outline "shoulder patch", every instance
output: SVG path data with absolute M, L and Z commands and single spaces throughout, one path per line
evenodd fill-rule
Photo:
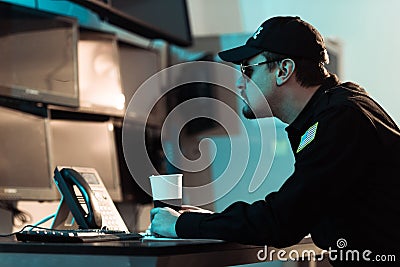
M 315 137 L 318 124 L 318 122 L 317 122 L 309 128 L 301 137 L 300 143 L 298 148 L 296 152 L 297 153 L 299 152 L 310 143 L 314 140 Z

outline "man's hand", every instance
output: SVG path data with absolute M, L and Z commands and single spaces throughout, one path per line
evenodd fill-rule
M 177 220 L 180 215 L 180 213 L 170 208 L 166 207 L 164 208 L 154 208 L 150 211 L 151 221 L 151 233 L 156 234 L 158 234 L 165 237 L 172 237 L 176 238 L 177 236 L 175 229 L 175 225 Z

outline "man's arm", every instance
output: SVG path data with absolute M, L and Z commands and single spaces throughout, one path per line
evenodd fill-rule
M 208 210 L 193 206 L 187 205 L 182 205 L 180 210 L 177 212 L 170 208 L 153 208 L 150 212 L 150 217 L 151 221 L 150 230 L 153 233 L 158 234 L 165 237 L 177 237 L 175 229 L 176 222 L 179 216 L 183 213 L 191 212 L 193 213 L 212 214 L 213 212 Z
M 294 173 L 284 184 L 278 192 L 271 193 L 263 200 L 257 201 L 251 204 L 242 202 L 236 202 L 220 213 L 211 214 L 185 213 L 179 216 L 175 222 L 175 231 L 178 236 L 184 238 L 209 238 L 253 244 L 265 244 L 280 247 L 292 245 L 299 242 L 305 235 L 309 234 L 314 224 L 329 211 L 325 207 L 339 206 L 342 196 L 353 187 L 351 177 L 357 177 L 356 172 L 360 170 L 359 166 L 354 166 L 353 157 L 365 157 L 368 153 L 361 149 L 359 137 L 361 133 L 366 134 L 366 121 L 360 119 L 360 114 L 349 108 L 343 108 L 339 110 L 331 110 L 320 117 L 318 127 L 314 141 L 307 145 L 297 156 Z M 357 156 L 353 151 L 359 152 Z

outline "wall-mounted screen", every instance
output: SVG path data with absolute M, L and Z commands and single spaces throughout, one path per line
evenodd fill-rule
M 122 42 L 118 42 L 118 48 L 120 60 L 121 79 L 123 85 L 126 102 L 126 107 L 128 105 L 140 86 L 148 79 L 161 70 L 161 58 L 160 51 L 156 49 L 147 49 Z M 164 116 L 165 108 L 161 102 L 157 102 L 157 100 L 161 95 L 161 82 L 156 82 L 158 87 L 144 88 L 146 91 L 146 97 L 153 100 L 152 104 L 156 104 L 151 113 L 149 114 L 142 114 L 141 110 L 147 110 L 149 107 L 142 106 L 130 107 L 128 116 L 137 120 L 146 121 L 152 124 L 156 124 L 160 125 L 162 123 Z M 145 102 L 137 101 L 137 105 L 141 105 Z M 159 77 L 156 81 L 160 81 Z
M 190 21 L 187 7 L 186 0 L 128 0 L 71 0 L 71 1 L 86 7 L 95 12 L 102 18 L 106 20 L 110 23 L 150 39 L 163 39 L 170 43 L 182 46 L 188 46 L 192 45 L 192 38 Z
M 108 121 L 104 122 L 66 120 L 56 119 L 49 120 L 49 136 L 50 152 L 52 156 L 52 161 L 51 165 L 53 169 L 57 166 L 64 166 L 87 167 L 94 168 L 99 174 L 110 195 L 114 201 L 120 201 L 122 198 L 120 184 L 120 180 L 115 143 L 114 128 L 112 123 Z
M 331 38 L 326 38 L 325 40 L 329 57 L 329 64 L 326 65 L 327 70 L 335 74 L 340 78 L 342 78 L 343 73 L 342 62 L 342 56 L 343 52 L 342 50 L 343 46 L 340 40 L 339 39 Z
M 79 92 L 79 105 L 82 110 L 114 115 L 123 115 L 125 110 L 125 99 L 121 83 L 119 57 L 116 37 L 114 34 L 81 29 L 78 46 Z
M 112 10 L 116 10 L 126 16 L 137 19 L 141 21 L 165 35 L 165 40 L 177 45 L 188 46 L 192 44 L 192 39 L 190 23 L 187 7 L 186 0 L 132 0 L 128 1 L 124 0 L 110 0 Z M 164 39 L 161 35 L 158 39 Z
M 0 95 L 2 96 L 38 102 L 55 104 L 75 107 L 78 106 L 77 49 L 77 21 L 73 18 L 66 17 L 26 7 L 0 2 Z
M 46 127 L 47 119 L 42 117 L 4 107 L 0 107 L 0 137 L 2 141 L 0 144 L 0 199 L 7 200 L 54 200 L 60 198 L 53 180 L 53 171 L 50 166 L 48 151 L 48 145 L 46 137 Z

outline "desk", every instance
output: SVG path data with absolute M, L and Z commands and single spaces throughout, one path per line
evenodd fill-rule
M 79 244 L 63 243 L 26 243 L 0 238 L 0 266 L 5 267 L 27 267 L 31 266 L 40 267 L 59 267 L 84 266 L 109 267 L 148 266 L 218 266 L 235 265 L 260 262 L 257 256 L 260 251 L 266 248 L 263 246 L 258 246 L 244 245 L 226 242 L 220 242 L 209 240 L 182 241 L 176 242 L 164 241 L 160 242 L 154 241 L 131 241 L 103 242 Z M 306 238 L 297 245 L 284 249 L 298 251 L 300 255 L 303 250 L 313 250 L 318 253 L 322 251 L 315 246 L 310 238 Z

